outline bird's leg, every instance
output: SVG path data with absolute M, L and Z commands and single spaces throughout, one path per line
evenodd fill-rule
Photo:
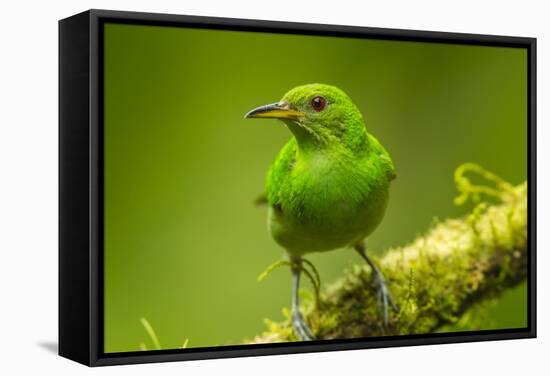
M 364 244 L 358 244 L 354 246 L 355 250 L 356 250 L 372 269 L 376 285 L 378 290 L 377 294 L 379 311 L 382 305 L 384 317 L 384 323 L 387 327 L 388 321 L 388 308 L 390 304 L 396 313 L 398 311 L 398 307 L 394 302 L 389 289 L 388 288 L 385 278 L 383 274 L 368 256 L 366 252 L 366 248 Z
M 291 269 L 293 277 L 293 286 L 292 311 L 292 322 L 295 334 L 300 340 L 305 341 L 309 341 L 315 339 L 310 329 L 304 319 L 300 311 L 299 306 L 299 288 L 300 276 L 302 269 L 302 259 L 296 259 L 292 261 Z

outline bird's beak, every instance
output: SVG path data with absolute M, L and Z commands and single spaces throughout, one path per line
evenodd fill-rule
M 301 112 L 291 108 L 288 102 L 278 102 L 276 103 L 261 106 L 254 109 L 245 114 L 245 118 L 267 118 L 282 119 L 297 120 L 305 115 Z

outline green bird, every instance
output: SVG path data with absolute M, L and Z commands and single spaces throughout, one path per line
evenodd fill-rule
M 298 293 L 304 255 L 314 252 L 323 252 L 345 247 L 353 247 L 372 269 L 378 292 L 379 305 L 383 304 L 384 323 L 388 323 L 388 304 L 397 310 L 383 275 L 366 253 L 366 239 L 381 222 L 388 204 L 390 183 L 396 176 L 393 163 L 388 153 L 376 138 L 367 132 L 362 115 L 349 97 L 341 90 L 336 87 L 324 84 L 310 84 L 296 87 L 285 94 L 280 101 L 253 109 L 246 114 L 244 118 L 268 118 L 281 120 L 293 135 L 279 153 L 268 172 L 266 186 L 266 199 L 268 206 L 268 229 L 274 240 L 285 249 L 289 256 L 293 278 L 292 321 L 295 334 L 302 340 L 313 340 L 314 336 L 300 312 Z

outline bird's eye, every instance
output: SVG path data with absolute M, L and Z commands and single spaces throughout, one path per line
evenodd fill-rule
M 327 102 L 325 98 L 321 96 L 317 96 L 313 98 L 310 103 L 311 107 L 317 112 L 319 112 L 323 111 L 326 106 L 326 102 Z

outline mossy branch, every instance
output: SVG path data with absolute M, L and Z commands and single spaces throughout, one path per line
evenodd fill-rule
M 406 246 L 391 249 L 377 261 L 385 275 L 400 311 L 391 315 L 387 326 L 383 326 L 383 320 L 377 308 L 376 293 L 370 269 L 367 265 L 356 266 L 341 279 L 335 282 L 322 291 L 316 308 L 314 296 L 304 296 L 302 307 L 304 315 L 318 339 L 348 338 L 437 332 L 443 325 L 455 323 L 467 309 L 486 298 L 498 296 L 502 291 L 518 284 L 526 278 L 527 270 L 527 183 L 513 186 L 476 165 L 466 164 L 458 168 L 455 180 L 461 193 L 457 201 L 458 205 L 470 197 L 480 202 L 480 193 L 498 198 L 500 203 L 491 205 L 486 202 L 479 203 L 468 216 L 457 219 L 449 219 L 434 225 L 431 229 Z M 286 320 L 281 322 L 266 321 L 269 329 L 249 342 L 258 343 L 283 342 L 296 340 L 289 319 L 289 311 L 285 309 Z M 496 188 L 484 188 L 474 185 L 463 175 L 467 172 L 474 172 L 495 183 Z

